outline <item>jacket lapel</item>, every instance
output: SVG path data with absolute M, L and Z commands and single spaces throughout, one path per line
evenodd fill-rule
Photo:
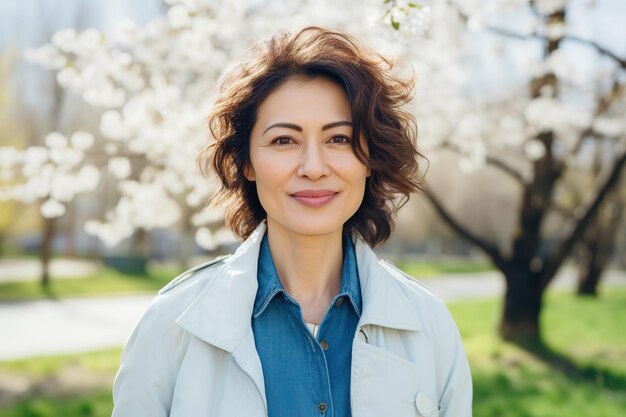
M 354 241 L 363 302 L 363 311 L 359 322 L 358 329 L 369 324 L 401 330 L 417 331 L 422 329 L 422 324 L 418 317 L 416 309 L 410 304 L 409 299 L 397 281 L 407 279 L 402 274 L 390 267 L 383 266 L 369 245 L 357 236 Z
M 219 271 L 215 271 L 215 276 L 177 319 L 177 323 L 184 329 L 200 339 L 223 350 L 233 353 L 242 342 L 254 343 L 248 336 L 251 326 L 251 319 L 254 302 L 258 285 L 256 276 L 260 243 L 265 231 L 265 222 L 262 222 L 248 238 L 243 242 L 232 256 L 227 259 Z
M 261 362 L 256 349 L 251 323 L 254 302 L 258 286 L 257 275 L 258 256 L 261 241 L 266 229 L 266 223 L 262 222 L 248 238 L 241 244 L 233 255 L 226 260 L 221 270 L 215 272 L 215 276 L 176 321 L 181 327 L 203 341 L 231 353 L 233 361 L 244 373 L 250 377 L 265 404 L 267 403 Z
M 258 286 L 257 279 L 257 269 L 260 244 L 266 229 L 266 222 L 262 221 L 255 230 L 224 263 L 220 270 L 214 271 L 214 277 L 194 299 L 187 309 L 177 318 L 177 323 L 185 330 L 207 343 L 231 353 L 234 361 L 253 381 L 265 403 L 265 394 L 262 368 L 255 344 L 251 324 L 252 311 Z M 357 236 L 353 236 L 363 301 L 363 308 L 355 338 L 355 343 L 360 343 L 357 337 L 363 326 L 371 325 L 409 331 L 418 331 L 423 327 L 415 309 L 411 304 L 398 280 L 407 279 L 399 272 L 382 264 L 367 243 Z

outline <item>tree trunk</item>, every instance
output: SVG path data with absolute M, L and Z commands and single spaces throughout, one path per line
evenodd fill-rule
M 580 272 L 577 291 L 577 295 L 597 296 L 597 288 L 605 265 L 600 266 L 594 259 L 598 254 L 589 254 L 590 260 L 580 267 Z
M 49 289 L 50 277 L 49 266 L 52 255 L 52 247 L 56 223 L 56 219 L 52 218 L 43 218 L 43 226 L 41 246 L 40 250 L 41 272 L 41 284 L 44 289 Z
M 506 287 L 503 309 L 499 330 L 500 335 L 503 339 L 516 342 L 534 342 L 540 340 L 540 328 L 539 317 L 541 309 L 543 293 L 540 276 L 530 271 L 528 266 L 518 263 L 504 271 L 505 275 Z
M 77 201 L 73 201 L 67 204 L 67 210 L 66 214 L 67 222 L 67 226 L 64 231 L 65 237 L 64 242 L 65 240 L 64 256 L 70 258 L 76 257 L 76 222 L 77 212 L 76 207 Z
M 194 246 L 194 238 L 192 228 L 191 218 L 193 214 L 191 209 L 184 204 L 183 215 L 181 219 L 181 231 L 179 236 L 180 242 L 178 249 L 178 259 L 179 269 L 184 270 L 190 268 L 190 261 Z
M 597 296 L 597 287 L 601 280 L 602 275 L 614 251 L 617 235 L 618 228 L 623 212 L 623 203 L 620 201 L 619 188 L 617 187 L 607 198 L 605 209 L 596 214 L 594 221 L 589 226 L 585 233 L 581 242 L 581 259 L 579 265 L 579 276 L 577 292 L 580 295 Z

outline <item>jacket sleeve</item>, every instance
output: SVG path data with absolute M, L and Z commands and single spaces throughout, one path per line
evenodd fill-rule
M 472 379 L 469 364 L 463 348 L 461 338 L 457 327 L 446 307 L 442 305 L 443 309 L 440 313 L 439 330 L 444 332 L 439 339 L 437 350 L 440 354 L 438 364 L 438 380 L 440 396 L 439 401 L 440 408 L 439 417 L 472 417 L 472 400 L 473 396 Z
M 137 325 L 124 347 L 120 367 L 113 384 L 113 396 L 114 408 L 112 417 L 168 417 L 170 408 L 174 385 L 174 375 L 171 357 L 168 353 L 166 340 L 163 336 L 163 321 L 158 318 L 158 296 Z

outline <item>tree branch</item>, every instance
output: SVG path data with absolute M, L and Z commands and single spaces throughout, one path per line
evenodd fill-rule
M 486 159 L 487 164 L 496 168 L 497 168 L 523 186 L 526 184 L 525 180 L 521 173 L 506 163 L 502 160 L 493 156 L 487 156 Z M 447 141 L 442 144 L 440 148 L 444 149 L 448 149 L 453 151 L 459 154 L 462 154 L 462 152 L 458 146 Z
M 567 255 L 597 212 L 604 200 L 606 196 L 619 181 L 620 176 L 626 164 L 626 150 L 624 150 L 621 155 L 617 158 L 609 174 L 599 188 L 595 196 L 589 198 L 585 209 L 584 205 L 579 206 L 576 211 L 583 214 L 576 215 L 566 223 L 562 229 L 565 230 L 564 238 L 550 250 L 547 256 L 546 268 L 542 273 L 542 287 L 545 288 L 552 279 Z
M 594 119 L 608 110 L 610 106 L 623 92 L 625 86 L 619 82 L 619 78 L 615 75 L 611 89 L 601 96 L 596 106 L 593 117 Z M 576 141 L 576 143 L 565 160 L 567 160 L 576 155 L 579 151 L 585 138 L 590 135 L 595 134 L 593 125 L 591 125 L 582 131 L 581 131 Z
M 576 36 L 570 35 L 565 35 L 564 38 L 565 39 L 588 45 L 594 48 L 597 52 L 614 60 L 622 69 L 626 69 L 626 59 L 620 57 L 614 53 L 610 51 L 596 42 Z
M 442 203 L 432 192 L 428 187 L 426 187 L 425 194 L 439 215 L 456 233 L 469 242 L 483 250 L 492 260 L 497 267 L 502 270 L 506 263 L 506 259 L 501 254 L 496 246 L 477 236 L 464 226 L 446 209 Z
M 591 40 L 571 35 L 564 35 L 562 39 L 576 42 L 585 45 L 590 46 L 596 50 L 600 54 L 609 57 L 618 64 L 621 69 L 626 69 L 626 59 L 620 57 L 606 48 Z M 485 26 L 486 30 L 499 35 L 515 39 L 524 40 L 534 39 L 548 42 L 552 39 L 538 33 L 522 34 L 507 29 L 491 26 Z M 469 17 L 465 14 L 457 7 L 457 12 L 460 18 L 467 24 Z

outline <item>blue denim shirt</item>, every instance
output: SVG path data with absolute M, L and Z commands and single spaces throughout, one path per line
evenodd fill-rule
M 352 342 L 361 312 L 361 294 L 354 246 L 348 234 L 343 235 L 343 265 L 340 291 L 334 298 L 319 328 L 315 339 L 304 322 L 300 305 L 284 289 L 280 281 L 271 255 L 266 233 L 261 243 L 258 264 L 258 288 L 253 311 L 252 324 L 256 347 L 262 364 L 269 417 L 317 417 L 322 416 L 351 417 L 350 386 Z

